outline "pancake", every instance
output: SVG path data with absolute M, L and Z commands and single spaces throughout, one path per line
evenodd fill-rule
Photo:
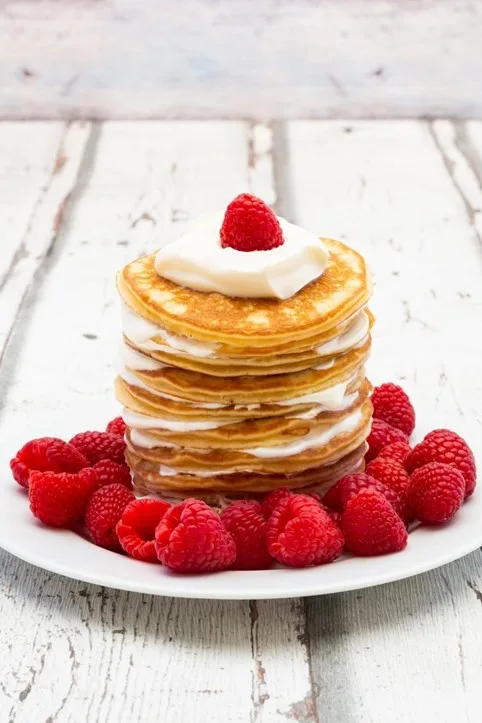
M 369 339 L 363 346 L 335 358 L 328 368 L 312 368 L 299 372 L 265 376 L 261 379 L 249 376 L 235 377 L 226 376 L 216 377 L 167 366 L 155 371 L 135 369 L 130 370 L 135 378 L 155 392 L 172 396 L 185 401 L 230 404 L 242 404 L 267 403 L 285 400 L 329 388 L 350 378 L 364 365 L 369 355 L 371 342 Z
M 124 302 L 142 317 L 171 332 L 204 342 L 226 345 L 227 349 L 240 350 L 249 355 L 256 349 L 266 350 L 295 343 L 302 346 L 305 340 L 310 340 L 326 333 L 343 324 L 366 305 L 371 293 L 371 284 L 364 260 L 357 252 L 338 241 L 322 239 L 331 256 L 322 275 L 287 300 L 240 298 L 228 297 L 218 293 L 205 293 L 180 286 L 158 275 L 154 267 L 155 253 L 131 262 L 119 273 L 117 283 L 119 292 Z
M 323 274 L 286 300 L 231 297 L 182 287 L 156 274 L 153 254 L 134 261 L 118 273 L 117 284 L 123 304 L 123 340 L 115 388 L 126 425 L 126 456 L 138 494 L 157 494 L 173 500 L 196 496 L 216 504 L 222 499 L 255 497 L 283 486 L 304 491 L 324 490 L 345 474 L 364 468 L 364 456 L 372 419 L 371 386 L 365 375 L 365 365 L 371 350 L 371 329 L 375 320 L 367 307 L 372 288 L 363 257 L 340 242 L 323 238 L 330 255 Z
M 124 408 L 140 414 L 167 419 L 181 421 L 193 421 L 197 420 L 206 421 L 232 421 L 308 413 L 317 408 L 323 407 L 323 403 L 298 401 L 294 399 L 292 403 L 287 401 L 282 404 L 268 404 L 224 405 L 216 404 L 204 406 L 200 403 L 189 403 L 155 394 L 147 388 L 142 388 L 134 384 L 130 384 L 123 378 L 117 377 L 115 385 L 117 399 L 123 404 Z M 371 386 L 362 369 L 345 383 L 344 394 L 341 395 L 343 400 L 359 391 L 365 397 L 371 390 Z M 326 404 L 325 409 L 329 411 Z
M 324 431 L 341 421 L 361 407 L 368 395 L 368 383 L 362 391 L 349 397 L 350 404 L 343 410 L 327 410 L 319 411 L 314 407 L 315 417 L 311 412 L 258 418 L 249 417 L 239 421 L 232 420 L 222 421 L 215 419 L 189 422 L 167 419 L 159 421 L 154 415 L 148 416 L 129 404 L 124 417 L 132 428 L 137 429 L 158 441 L 161 446 L 164 441 L 178 446 L 205 449 L 241 449 L 254 446 L 283 444 L 306 435 Z M 213 428 L 197 429 L 198 426 L 221 425 Z M 163 423 L 172 425 L 173 429 L 163 426 Z M 184 432 L 183 426 L 188 427 Z
M 365 441 L 370 429 L 372 409 L 371 402 L 367 399 L 361 407 L 350 419 L 356 415 L 353 428 L 335 435 L 327 442 L 308 447 L 297 453 L 287 453 L 287 445 L 279 444 L 264 448 L 270 450 L 267 454 L 275 456 L 258 456 L 254 453 L 241 450 L 227 449 L 193 448 L 163 445 L 163 441 L 155 437 L 147 443 L 148 436 L 143 435 L 143 445 L 136 444 L 135 440 L 138 436 L 133 429 L 126 432 L 127 446 L 127 459 L 131 460 L 131 453 L 144 459 L 184 473 L 194 471 L 198 474 L 231 471 L 273 472 L 283 474 L 289 474 L 325 464 L 330 464 L 359 446 Z M 287 443 L 293 446 L 306 444 L 310 441 L 306 431 L 303 439 L 298 438 L 295 442 Z
M 156 464 L 138 457 L 130 452 L 128 460 L 133 472 L 133 478 L 136 492 L 141 495 L 150 494 L 176 498 L 197 497 L 204 499 L 211 503 L 219 503 L 219 495 L 229 499 L 247 497 L 254 498 L 281 487 L 285 487 L 302 492 L 316 492 L 321 494 L 345 474 L 363 470 L 367 444 L 363 444 L 332 464 L 315 467 L 299 473 L 287 474 L 265 473 L 249 473 L 243 472 L 207 477 L 197 477 L 191 474 L 160 475 Z

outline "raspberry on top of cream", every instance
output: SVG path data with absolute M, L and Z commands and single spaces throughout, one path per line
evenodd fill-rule
M 244 212 L 242 206 L 235 209 L 237 215 L 231 219 L 229 215 L 238 197 L 228 208 L 227 212 L 204 214 L 189 226 L 189 230 L 157 253 L 155 260 L 155 269 L 159 275 L 182 286 L 205 292 L 217 292 L 231 297 L 288 299 L 305 286 L 321 276 L 327 265 L 329 254 L 324 245 L 316 235 L 278 217 L 264 204 L 266 211 L 261 208 L 259 199 Z M 283 242 L 271 248 L 266 233 L 268 228 L 273 228 L 273 223 L 280 227 Z M 249 232 L 253 238 L 258 227 L 261 240 L 244 239 L 240 234 Z M 226 225 L 231 234 L 237 247 L 226 245 Z M 254 213 L 250 218 L 243 217 L 243 213 Z M 221 227 L 224 231 L 221 241 Z

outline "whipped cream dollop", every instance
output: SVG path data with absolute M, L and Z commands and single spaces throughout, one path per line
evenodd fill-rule
M 287 299 L 295 294 L 310 282 L 320 277 L 327 266 L 329 252 L 316 235 L 279 217 L 279 221 L 283 234 L 284 244 L 266 251 L 239 251 L 233 248 L 221 246 L 220 231 L 224 214 L 219 212 L 203 215 L 189 226 L 189 230 L 173 242 L 160 249 L 156 255 L 154 265 L 159 275 L 182 286 L 205 292 L 216 292 L 233 297 Z

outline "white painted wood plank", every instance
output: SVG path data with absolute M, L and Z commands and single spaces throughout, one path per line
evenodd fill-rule
M 411 122 L 292 123 L 287 136 L 291 175 L 291 197 L 284 200 L 296 220 L 324 235 L 339 237 L 366 253 L 377 280 L 373 305 L 377 318 L 370 371 L 373 381 L 398 380 L 408 389 L 425 425 L 448 425 L 461 431 L 471 443 L 482 463 L 481 424 L 482 388 L 478 363 L 482 353 L 482 338 L 473 330 L 479 328 L 482 309 L 482 256 L 476 207 L 481 193 L 471 168 L 456 142 L 456 133 L 449 123 L 430 125 Z M 318 709 L 321 720 L 336 716 L 345 721 L 409 723 L 423 700 L 424 721 L 478 720 L 482 698 L 478 678 L 482 664 L 480 622 L 480 576 L 481 552 L 449 567 L 396 585 L 308 602 L 308 629 L 313 656 L 313 677 L 319 688 Z
M 9 123 L 0 125 L 0 191 L 2 202 L 0 209 L 1 248 L 0 259 L 0 359 L 21 304 L 26 295 L 35 274 L 41 266 L 61 228 L 66 203 L 75 185 L 89 132 L 89 123 L 75 123 L 69 124 L 45 123 Z
M 155 0 L 112 0 L 108 3 L 19 0 L 7 3 L 0 26 L 0 106 L 3 117 L 227 117 L 358 117 L 424 115 L 476 116 L 482 112 L 480 85 L 480 38 L 482 30 L 482 8 L 479 2 L 420 0 L 404 3 L 397 0 L 322 0 L 318 2 L 259 0 L 255 11 L 250 0 L 191 0 L 162 2 Z
M 117 268 L 176 234 L 187 220 L 210 208 L 222 207 L 236 194 L 251 188 L 276 204 L 271 156 L 272 129 L 240 123 L 146 123 L 109 123 L 93 132 L 79 183 L 50 256 L 25 303 L 2 366 L 5 406 L 0 422 L 0 437 L 16 437 L 15 445 L 32 436 L 51 433 L 67 437 L 84 427 L 100 427 L 118 411 L 112 397 L 113 359 L 120 332 L 119 311 L 113 277 Z M 136 720 L 149 721 L 277 721 L 280 710 L 289 712 L 310 701 L 310 679 L 301 603 L 258 603 L 255 617 L 248 603 L 209 603 L 155 599 L 84 586 L 32 569 L 4 554 L 6 570 L 2 596 L 0 588 L 0 614 L 12 622 L 11 656 L 0 663 L 0 710 L 13 708 L 16 723 L 29 723 L 33 720 L 97 720 L 131 723 Z M 26 614 L 29 618 L 29 629 L 18 631 Z M 287 658 L 278 654 L 284 648 Z

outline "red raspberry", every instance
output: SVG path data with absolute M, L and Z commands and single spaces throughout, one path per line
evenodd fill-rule
M 294 494 L 281 501 L 267 522 L 266 535 L 268 549 L 272 556 L 284 564 L 293 567 L 304 567 L 324 564 L 334 561 L 341 553 L 344 544 L 343 537 L 340 530 L 321 506 L 309 497 L 299 494 Z
M 379 419 L 402 431 L 408 436 L 412 435 L 415 425 L 415 412 L 407 394 L 401 387 L 393 383 L 386 383 L 375 388 L 371 396 L 371 400 L 374 408 L 373 414 L 374 418 Z
M 266 519 L 270 519 L 269 518 L 274 510 L 278 505 L 282 499 L 294 493 L 290 489 L 286 487 L 282 487 L 272 491 L 264 497 L 261 504 L 263 513 Z
M 38 471 L 67 472 L 74 473 L 89 465 L 87 460 L 76 448 L 60 439 L 48 437 L 44 437 L 29 441 L 21 448 L 10 462 L 10 466 L 15 480 L 23 487 L 28 488 L 29 475 L 31 471 Z
M 239 251 L 269 250 L 282 245 L 284 241 L 281 227 L 273 211 L 260 199 L 253 195 L 244 193 L 238 196 L 228 205 L 220 232 L 221 244 L 223 248 L 231 247 Z
M 159 562 L 155 547 L 155 531 L 159 523 L 171 505 L 163 500 L 147 498 L 133 500 L 125 509 L 116 527 L 116 533 L 121 546 L 130 557 L 138 560 L 155 563 Z
M 104 459 L 108 459 L 119 464 L 125 464 L 125 442 L 123 438 L 105 432 L 91 431 L 87 431 L 76 435 L 70 440 L 70 444 L 77 448 L 88 460 L 92 464 Z
M 85 515 L 85 523 L 89 536 L 96 545 L 114 551 L 122 550 L 116 531 L 116 527 L 125 509 L 135 498 L 132 492 L 121 484 L 111 484 L 95 491 L 88 503 Z
M 407 457 L 411 450 L 410 446 L 404 442 L 397 442 L 387 446 L 383 448 L 378 456 L 385 458 L 389 458 L 404 464 Z
M 159 524 L 155 532 L 157 556 L 165 566 L 177 572 L 184 573 L 191 573 L 210 572 L 224 570 L 232 566 L 236 557 L 236 546 L 232 537 L 223 525 L 219 516 L 203 501 L 190 498 L 169 509 Z
M 340 478 L 339 480 L 326 491 L 321 500 L 321 502 L 325 507 L 341 512 L 342 510 L 341 501 L 340 496 L 342 483 L 344 478 Z
M 129 489 L 132 489 L 132 482 L 130 470 L 123 464 L 118 464 L 108 459 L 98 461 L 92 468 L 97 472 L 99 482 L 97 488 L 117 483 L 122 484 Z
M 409 476 L 404 468 L 402 464 L 391 458 L 385 458 L 380 456 L 368 464 L 366 469 L 366 473 L 396 492 L 400 496 L 405 496 L 409 481 Z
M 43 472 L 35 471 L 31 472 L 29 480 L 29 496 L 30 508 L 33 515 L 47 525 L 58 527 L 68 527 L 83 517 L 90 496 L 97 482 L 97 474 L 90 468 L 85 468 L 76 473 L 57 473 L 49 471 Z
M 466 486 L 466 498 L 472 494 L 476 485 L 476 464 L 473 454 L 463 438 L 454 432 L 444 429 L 438 429 L 429 433 L 422 442 L 415 446 L 405 462 L 405 467 L 409 473 L 431 462 L 438 462 L 452 466 L 461 472 L 465 480 Z
M 362 490 L 352 499 L 348 503 L 342 517 L 341 526 L 345 539 L 345 546 L 353 555 L 366 556 L 381 555 L 401 550 L 406 546 L 408 538 L 407 531 L 403 522 L 383 494 L 373 488 L 367 488 Z
M 428 524 L 435 524 L 442 523 L 452 518 L 461 506 L 464 500 L 465 490 L 465 481 L 461 472 L 451 466 L 437 462 L 432 462 L 419 468 L 412 474 L 407 494 L 408 505 L 414 516 L 422 522 Z
M 407 436 L 400 430 L 379 419 L 373 419 L 371 431 L 367 440 L 369 447 L 368 451 L 365 456 L 365 460 L 369 462 L 378 456 L 383 448 L 396 442 L 403 442 L 408 443 Z
M 237 551 L 236 559 L 232 569 L 245 570 L 265 569 L 270 566 L 273 560 L 267 549 L 265 540 L 266 520 L 260 503 L 256 501 L 242 500 L 231 504 L 221 513 L 221 519 L 224 526 L 232 536 L 235 542 Z
M 326 511 L 328 515 L 334 524 L 338 527 L 340 527 L 341 523 L 341 517 L 342 517 L 341 513 L 335 510 L 329 509 L 326 510 Z
M 106 428 L 106 432 L 115 436 L 125 437 L 124 436 L 126 428 L 126 424 L 120 415 L 112 420 L 108 423 Z
M 368 474 L 362 473 L 357 473 L 343 477 L 343 484 L 341 485 L 340 496 L 341 509 L 344 511 L 348 502 L 362 490 L 368 487 L 375 489 L 384 495 L 398 513 L 401 506 L 399 494 L 394 490 Z

